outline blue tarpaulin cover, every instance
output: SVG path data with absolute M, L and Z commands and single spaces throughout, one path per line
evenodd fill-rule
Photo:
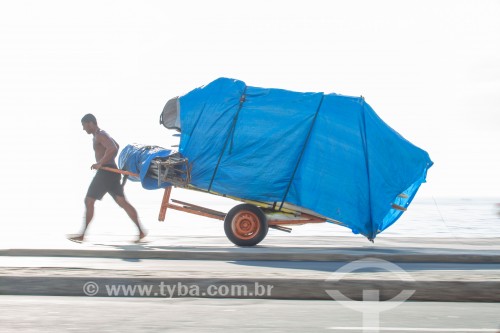
M 118 163 L 119 168 L 125 170 L 138 174 L 140 178 L 129 176 L 129 179 L 133 181 L 140 181 L 143 187 L 143 188 L 152 190 L 166 187 L 172 184 L 165 182 L 158 184 L 158 180 L 148 175 L 148 170 L 150 166 L 151 162 L 154 158 L 162 158 L 167 157 L 174 153 L 173 151 L 157 146 L 152 146 L 140 144 L 128 144 L 121 152 L 119 156 Z
M 364 98 L 311 92 L 307 93 L 247 86 L 244 82 L 234 79 L 220 78 L 207 85 L 196 89 L 179 98 L 181 137 L 179 150 L 192 164 L 191 184 L 199 188 L 244 199 L 269 202 L 285 202 L 308 209 L 348 227 L 355 233 L 360 233 L 371 239 L 394 223 L 404 212 L 393 208 L 393 204 L 407 208 L 433 163 L 426 152 L 409 142 L 380 119 Z

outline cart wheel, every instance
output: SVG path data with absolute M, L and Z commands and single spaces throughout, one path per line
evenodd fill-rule
M 254 246 L 263 240 L 267 234 L 268 230 L 267 218 L 259 207 L 249 204 L 241 204 L 232 208 L 227 214 L 224 221 L 224 228 L 226 235 L 230 241 L 239 246 Z

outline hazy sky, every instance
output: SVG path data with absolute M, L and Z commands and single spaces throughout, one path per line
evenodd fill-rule
M 238 1 L 55 1 L 0 1 L 0 93 L 2 160 L 3 178 L 1 182 L 0 197 L 7 208 L 30 206 L 48 210 L 61 205 L 70 205 L 83 209 L 82 200 L 93 173 L 88 169 L 93 162 L 91 139 L 81 128 L 80 119 L 85 113 L 94 112 L 101 127 L 109 132 L 123 146 L 135 142 L 168 147 L 173 142 L 169 132 L 158 124 L 159 115 L 166 101 L 222 76 L 240 79 L 253 86 L 282 88 L 292 90 L 361 95 L 388 124 L 416 145 L 428 151 L 435 164 L 429 171 L 428 182 L 417 196 L 498 196 L 500 192 L 499 168 L 500 42 L 500 1 Z M 129 186 L 128 191 L 146 191 L 137 186 Z

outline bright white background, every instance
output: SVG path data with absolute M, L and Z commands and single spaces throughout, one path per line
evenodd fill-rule
M 2 179 L 0 185 L 2 223 L 13 223 L 14 217 L 22 216 L 29 225 L 56 220 L 68 220 L 71 226 L 79 225 L 83 211 L 83 198 L 93 173 L 88 169 L 93 162 L 91 137 L 82 130 L 80 120 L 85 113 L 94 113 L 101 127 L 110 133 L 122 146 L 135 142 L 169 147 L 173 142 L 171 133 L 157 123 L 166 101 L 222 76 L 240 79 L 253 86 L 284 88 L 289 90 L 333 92 L 363 97 L 387 123 L 416 145 L 428 151 L 435 164 L 416 199 L 430 197 L 498 197 L 499 190 L 500 20 L 500 1 L 294 1 L 201 1 L 50 1 L 0 1 L 0 122 Z M 127 192 L 132 201 L 159 206 L 161 191 L 148 192 L 136 184 L 128 184 Z

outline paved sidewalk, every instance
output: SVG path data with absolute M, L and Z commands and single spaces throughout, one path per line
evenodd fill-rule
M 241 248 L 231 245 L 224 237 L 158 237 L 145 244 L 131 244 L 129 239 L 105 236 L 94 237 L 88 243 L 78 244 L 62 239 L 46 241 L 26 247 L 11 243 L 0 250 L 0 294 L 23 295 L 58 295 L 85 296 L 83 288 L 89 281 L 99 286 L 97 295 L 107 297 L 105 285 L 154 285 L 151 297 L 165 297 L 159 288 L 161 284 L 173 286 L 185 285 L 205 290 L 209 287 L 245 286 L 249 291 L 257 285 L 273 286 L 271 294 L 223 295 L 197 295 L 201 297 L 240 297 L 292 299 L 332 299 L 327 290 L 337 290 L 347 297 L 357 300 L 363 299 L 363 290 L 379 290 L 381 300 L 391 299 L 404 290 L 414 291 L 409 299 L 417 301 L 479 301 L 500 302 L 500 243 L 498 238 L 477 239 L 423 238 L 379 238 L 373 244 L 360 237 L 269 237 L 257 247 Z M 177 293 L 169 296 L 178 297 L 191 296 Z M 352 268 L 353 263 L 360 265 Z
M 0 256 L 60 256 L 135 259 L 178 259 L 201 260 L 275 260 L 298 261 L 351 261 L 366 258 L 375 258 L 395 262 L 417 262 L 434 263 L 438 262 L 457 263 L 500 263 L 500 238 L 406 238 L 397 237 L 387 238 L 379 237 L 373 244 L 362 237 L 329 237 L 316 236 L 286 237 L 280 236 L 268 237 L 259 245 L 252 247 L 236 247 L 224 237 L 149 237 L 147 243 L 135 244 L 125 236 L 93 236 L 84 244 L 73 243 L 62 237 L 51 239 L 41 239 L 38 243 L 4 242 L 0 246 Z

